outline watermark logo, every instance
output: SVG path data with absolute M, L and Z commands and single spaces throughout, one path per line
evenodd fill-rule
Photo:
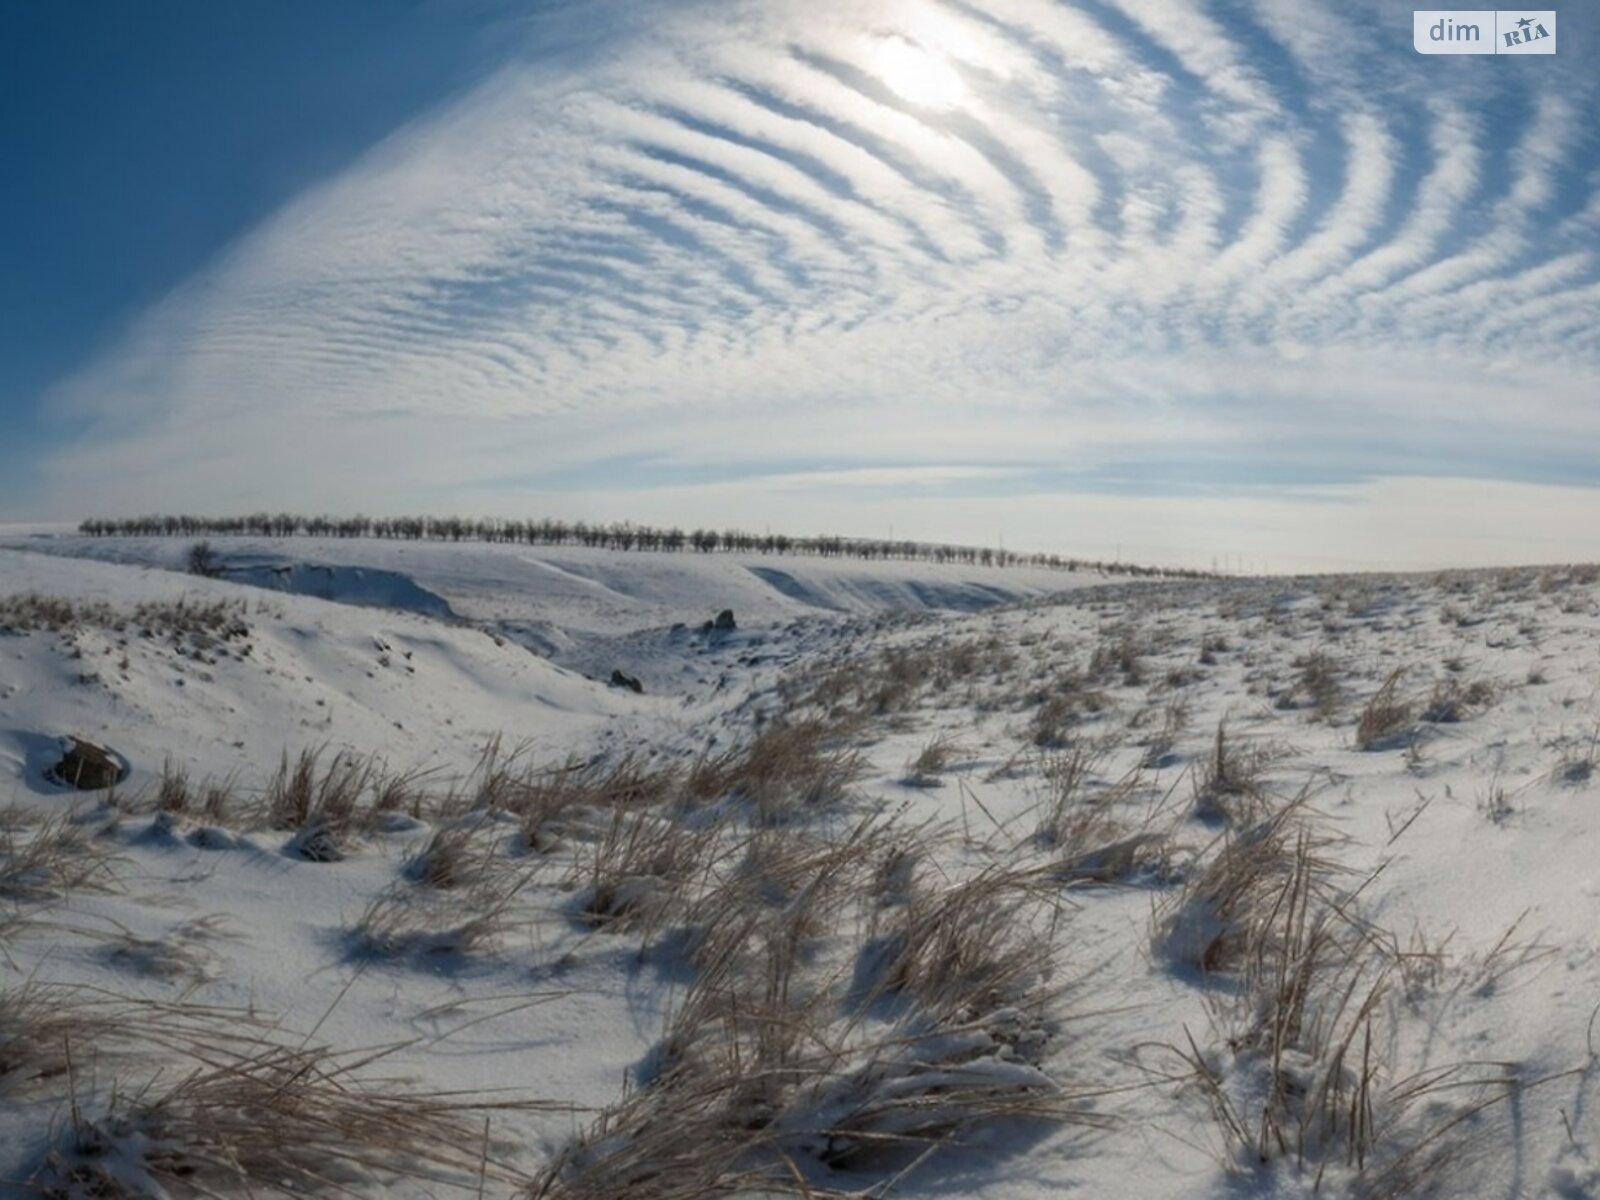
M 1555 54 L 1556 50 L 1555 23 L 1556 14 L 1554 10 L 1497 12 L 1497 53 Z
M 1414 45 L 1417 52 L 1426 54 L 1556 54 L 1556 10 L 1414 10 Z

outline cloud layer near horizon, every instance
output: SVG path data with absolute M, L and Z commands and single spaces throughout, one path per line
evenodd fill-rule
M 53 512 L 257 508 L 545 510 L 563 515 L 757 523 L 875 533 L 898 513 L 908 535 L 960 539 L 997 523 L 1045 549 L 1088 549 L 1080 520 L 1063 529 L 1055 516 L 1102 514 L 1136 542 L 1192 562 L 1220 553 L 1421 564 L 1474 556 L 1470 537 L 1448 552 L 1395 540 L 1409 518 L 1372 521 L 1372 504 L 1411 504 L 1419 520 L 1446 490 L 1379 483 L 1441 476 L 1564 488 L 1550 544 L 1511 557 L 1577 557 L 1595 511 L 1600 381 L 1600 196 L 1590 80 L 1573 65 L 1586 30 L 1574 12 L 1556 59 L 1424 58 L 1410 51 L 1410 8 L 1281 0 L 1205 4 L 1183 0 L 887 0 L 873 4 L 820 2 L 652 5 L 589 5 L 581 36 L 532 22 L 527 53 L 294 202 L 158 306 L 50 400 L 79 436 L 44 463 Z M 958 79 L 959 91 L 921 104 L 884 68 L 886 46 Z M 1305 514 L 1322 543 L 1301 540 L 1265 507 Z M 1220 528 L 1173 521 L 1204 500 Z M 1508 548 L 1485 537 L 1475 556 L 1505 562 Z M 1328 523 L 1344 509 L 1355 541 Z

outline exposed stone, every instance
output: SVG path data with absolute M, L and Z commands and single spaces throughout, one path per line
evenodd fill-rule
M 717 616 L 713 624 L 713 628 L 718 631 L 730 631 L 736 628 L 735 616 L 732 609 L 724 609 Z
M 57 782 L 82 790 L 95 790 L 109 788 L 121 781 L 125 774 L 122 764 L 105 748 L 75 737 L 68 739 L 70 745 L 62 760 L 51 772 Z
M 610 681 L 610 686 L 626 688 L 636 693 L 642 693 L 644 689 L 640 680 L 625 673 L 619 669 L 614 669 Z

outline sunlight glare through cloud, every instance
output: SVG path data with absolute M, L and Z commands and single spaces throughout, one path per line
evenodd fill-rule
M 883 82 L 898 95 L 916 105 L 932 109 L 942 110 L 956 107 L 966 98 L 967 90 L 962 78 L 948 62 L 918 45 L 897 36 L 880 38 L 874 53 L 874 65 Z

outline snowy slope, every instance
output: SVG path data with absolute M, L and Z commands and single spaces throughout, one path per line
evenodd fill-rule
M 0 789 L 34 785 L 23 766 L 47 738 L 74 733 L 111 742 L 135 764 L 134 787 L 146 782 L 169 759 L 199 774 L 258 773 L 308 743 L 375 754 L 403 769 L 469 765 L 489 737 L 499 734 L 551 748 L 583 743 L 601 725 L 628 707 L 614 691 L 523 651 L 513 651 L 482 631 L 397 611 L 363 609 L 155 570 L 0 551 L 0 590 L 70 596 L 130 614 L 139 604 L 229 605 L 249 632 L 202 648 L 135 620 L 119 631 L 92 621 L 72 633 L 0 639 Z
M 532 547 L 497 544 L 306 538 L 283 539 L 211 538 L 224 567 L 243 569 L 249 581 L 275 587 L 336 593 L 349 601 L 428 609 L 435 603 L 407 587 L 443 598 L 461 616 L 479 620 L 543 621 L 567 631 L 603 632 L 708 619 L 724 608 L 733 608 L 744 622 L 761 624 L 818 612 L 865 614 L 886 611 L 967 611 L 1108 582 L 1100 574 L 894 561 L 876 562 L 812 557 L 617 551 L 571 547 Z M 0 529 L 0 544 L 54 554 L 184 570 L 190 541 L 179 538 L 85 538 L 59 529 Z M 379 573 L 361 594 L 353 570 Z M 308 567 L 341 569 L 338 581 Z M 288 578 L 269 578 L 273 566 L 286 570 Z
M 650 1136 L 663 1063 L 695 1049 L 683 1016 L 712 971 L 707 895 L 731 896 L 802 947 L 777 1027 L 820 1031 L 787 1075 L 743 1096 L 750 1159 L 777 1190 L 934 1197 L 1596 1196 L 1600 1191 L 1592 1027 L 1599 998 L 1600 573 L 1578 568 L 1440 576 L 1129 584 L 980 609 L 950 591 L 998 582 L 922 567 L 354 543 L 317 545 L 325 565 L 371 573 L 371 597 L 420 589 L 450 605 L 434 615 L 343 603 L 141 566 L 182 547 L 63 538 L 46 554 L 0 549 L 0 596 L 37 591 L 88 607 L 72 629 L 0 632 L 0 787 L 11 801 L 0 857 L 10 864 L 70 811 L 107 872 L 60 884 L 0 867 L 0 1176 L 21 1181 L 64 1144 L 70 1094 L 89 1120 L 152 1068 L 142 1060 L 29 1079 L 6 1063 L 7 996 L 48 983 L 268 1015 L 293 1043 L 401 1047 L 370 1070 L 409 1077 L 431 1092 L 485 1089 L 554 1106 L 472 1115 L 469 1159 L 485 1167 L 421 1182 L 357 1172 L 366 1194 L 506 1195 L 554 1161 L 566 1164 L 552 1195 L 687 1195 L 602 1174 L 610 1155 Z M 237 807 L 155 809 L 163 761 L 256 795 L 284 754 L 319 745 L 369 755 L 457 796 L 373 813 L 339 840 L 340 861 L 308 861 L 303 833 Z M 496 734 L 540 763 L 688 764 L 824 720 L 820 746 L 640 808 L 577 805 L 532 831 L 526 797 L 481 800 L 473 765 Z M 924 960 L 892 996 L 856 1013 L 852 998 L 921 913 L 994 879 L 1012 907 L 951 910 L 960 972 Z M 860 1152 L 859 1130 L 913 1129 L 975 1082 L 1068 1118 L 972 1120 L 898 1158 Z M 43 780 L 58 734 L 102 737 L 135 765 L 118 808 Z M 448 924 L 373 947 L 373 904 L 393 897 L 495 925 L 478 943 Z M 453 829 L 470 837 L 480 881 L 429 893 L 411 856 Z M 161 625 L 180 598 L 188 612 L 218 601 L 249 630 L 199 643 Z M 731 1152 L 727 1125 L 686 1127 L 680 1182 Z M 602 866 L 631 829 L 639 862 L 609 894 Z M 298 543 L 223 547 L 225 556 L 312 555 Z M 1026 971 L 987 977 L 983 963 L 1016 943 Z M 1256 862 L 1249 885 L 1219 892 L 1221 865 Z M 563 1159 L 607 1106 L 609 1138 Z M 707 634 L 699 624 L 724 605 L 739 612 L 738 630 Z M 153 636 L 107 623 L 143 603 Z M 868 849 L 808 876 L 806 865 L 859 842 Z M 642 694 L 605 684 L 613 667 L 641 678 Z M 126 1133 L 101 1158 L 147 1155 Z M 956 988 L 963 1005 L 940 1011 L 936 987 Z M 656 851 L 694 849 L 686 868 Z M 789 1157 L 761 1156 L 770 1135 Z

